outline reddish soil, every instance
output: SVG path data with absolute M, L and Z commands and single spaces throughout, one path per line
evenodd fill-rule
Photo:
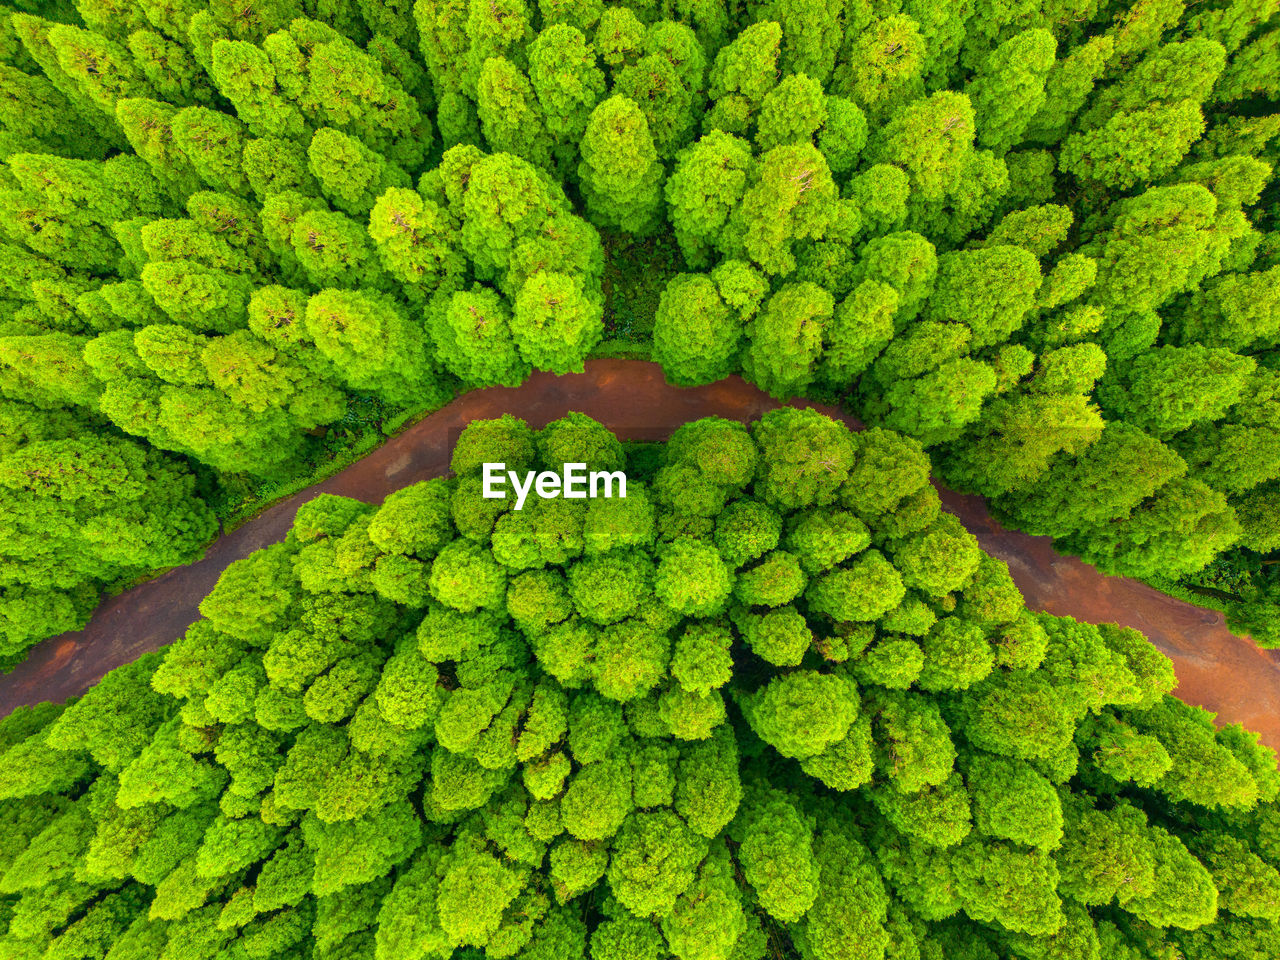
M 989 514 L 983 498 L 939 488 L 945 508 L 958 516 L 987 552 L 1005 561 L 1029 608 L 1093 623 L 1115 623 L 1140 630 L 1173 661 L 1178 682 L 1176 696 L 1216 713 L 1220 723 L 1238 723 L 1259 733 L 1263 742 L 1280 752 L 1280 651 L 1259 649 L 1247 638 L 1229 632 L 1222 614 L 1173 598 L 1129 577 L 1107 576 L 1077 558 L 1057 554 L 1049 537 L 1036 537 L 1002 528 Z
M 496 388 L 474 391 L 418 422 L 342 472 L 279 503 L 210 545 L 200 561 L 171 571 L 102 603 L 85 629 L 49 639 L 33 648 L 28 659 L 0 680 L 0 717 L 21 705 L 65 699 L 83 692 L 112 668 L 174 641 L 199 615 L 197 606 L 229 563 L 284 538 L 300 505 L 322 491 L 377 502 L 404 485 L 446 473 L 456 435 L 471 421 L 513 413 L 538 428 L 570 411 L 584 411 L 626 439 L 659 440 L 690 419 L 713 415 L 750 422 L 779 404 L 737 377 L 704 387 L 683 390 L 666 384 L 659 366 L 639 361 L 601 360 L 589 362 L 583 374 L 560 376 L 536 374 L 518 388 Z M 1173 660 L 1179 681 L 1178 696 L 1216 712 L 1222 722 L 1238 722 L 1261 733 L 1263 741 L 1280 750 L 1280 660 L 1227 630 L 1221 614 L 1172 598 L 1132 579 L 1106 576 L 1080 560 L 1056 554 L 1049 539 L 1003 529 L 990 516 L 981 498 L 941 490 L 945 507 L 960 517 L 986 550 L 1007 563 L 1030 608 L 1091 622 L 1114 622 L 1141 630 Z

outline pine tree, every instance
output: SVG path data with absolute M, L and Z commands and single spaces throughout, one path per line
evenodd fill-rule
M 884 122 L 899 108 L 923 94 L 928 45 L 921 33 L 920 24 L 910 16 L 897 15 L 875 21 L 858 34 L 850 33 L 832 79 L 832 88 L 838 95 L 849 98 L 877 122 Z
M 661 203 L 663 173 L 645 116 L 631 100 L 615 95 L 601 103 L 592 112 L 581 145 L 582 157 L 579 172 L 590 215 L 598 225 L 619 229 L 642 236 L 656 229 Z
M 565 21 L 546 26 L 529 47 L 529 79 L 542 111 L 548 131 L 555 143 L 558 160 L 562 166 L 568 163 L 585 132 L 591 112 L 604 94 L 606 78 L 595 62 L 595 55 L 582 31 L 591 25 L 585 24 L 581 29 Z
M 308 148 L 309 167 L 323 194 L 340 210 L 353 216 L 366 215 L 371 211 L 377 199 L 390 189 L 408 187 L 409 176 L 399 167 L 389 162 L 356 139 L 331 128 L 324 127 L 316 131 Z
M 307 303 L 306 326 L 317 347 L 334 365 L 351 387 L 373 392 L 394 404 L 431 403 L 441 392 L 428 351 L 425 333 L 390 299 L 373 294 L 331 289 L 315 295 Z
M 1049 30 L 1035 29 L 1017 34 L 992 51 L 982 68 L 965 89 L 974 106 L 978 143 L 1002 154 L 1020 142 L 1027 127 L 1045 102 L 1045 83 L 1055 62 L 1056 42 Z
M 477 103 L 482 132 L 490 147 L 495 151 L 517 155 L 540 167 L 550 168 L 552 143 L 543 118 L 543 112 L 528 78 L 510 62 L 499 56 L 485 61 L 478 78 Z
M 600 338 L 603 332 L 602 316 L 603 304 L 582 290 L 580 282 L 563 273 L 544 271 L 533 275 L 522 287 L 515 300 L 511 326 L 512 336 L 523 358 L 534 367 L 558 373 L 581 372 L 586 354 Z

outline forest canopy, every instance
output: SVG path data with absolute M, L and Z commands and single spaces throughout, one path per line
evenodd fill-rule
M 625 448 L 600 424 L 573 413 L 537 433 L 513 417 L 471 424 L 454 449 L 454 475 L 405 487 L 378 506 L 324 494 L 303 505 L 286 540 L 232 564 L 200 606 L 203 616 L 174 645 L 119 668 L 70 705 L 22 708 L 0 722 L 0 954 L 15 960 L 61 957 L 119 960 L 669 960 L 1114 960 L 1248 960 L 1280 954 L 1280 772 L 1255 735 L 1172 698 L 1172 664 L 1135 631 L 1028 612 L 1006 569 L 940 508 L 920 442 L 879 428 L 856 433 L 812 410 L 783 408 L 750 426 L 711 418 L 682 426 L 665 446 Z M 521 511 L 479 494 L 482 462 L 546 467 L 578 461 L 627 469 L 626 499 L 535 499 Z
M 1000 519 L 1101 567 L 1223 605 L 1238 629 L 1280 645 L 1280 468 L 1280 249 L 1274 169 L 1280 149 L 1280 0 L 1050 0 L 1026 5 L 993 0 L 770 0 L 614 3 L 540 0 L 0 0 L 0 663 L 14 663 L 33 641 L 83 624 L 100 595 L 195 556 L 219 524 L 369 446 L 384 428 L 469 388 L 519 384 L 533 371 L 576 372 L 591 355 L 649 356 L 680 386 L 741 374 L 777 398 L 820 397 L 921 443 L 945 483 L 986 496 Z
M 183 637 L 116 670 L 71 703 L 20 709 L 0 721 L 0 957 L 22 960 L 1252 960 L 1280 956 L 1280 771 L 1256 735 L 1175 699 L 1172 664 L 1136 631 L 1028 612 L 1008 572 L 941 506 L 932 479 L 985 496 L 998 518 L 1103 568 L 1212 600 L 1261 643 L 1280 644 L 1280 10 L 1280 0 L 733 0 L 0 0 L 0 667 L 42 638 L 82 625 L 102 594 L 194 557 L 225 523 L 366 449 L 399 423 L 466 390 L 579 371 L 590 356 L 647 357 L 680 387 L 740 374 L 775 398 L 835 402 L 869 427 L 859 433 L 806 407 L 776 409 L 750 426 L 713 418 L 684 425 L 664 445 L 630 446 L 576 412 L 536 431 L 514 417 L 473 423 L 456 443 L 450 475 L 399 489 L 379 505 L 322 495 L 302 506 L 286 539 L 228 566 Z M 626 471 L 625 499 L 496 501 L 481 495 L 484 462 L 518 469 Z

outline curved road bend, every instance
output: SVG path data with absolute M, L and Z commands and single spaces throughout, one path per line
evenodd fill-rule
M 513 413 L 538 428 L 574 409 L 592 416 L 626 439 L 660 440 L 686 421 L 712 415 L 750 422 L 779 404 L 737 376 L 705 387 L 682 389 L 666 384 L 660 367 L 648 362 L 604 359 L 587 362 L 585 373 L 561 376 L 537 373 L 518 388 L 492 388 L 470 392 L 420 421 L 338 474 L 281 502 L 211 544 L 200 561 L 173 570 L 102 603 L 85 629 L 48 639 L 32 649 L 28 659 L 0 680 L 0 717 L 21 705 L 65 699 L 83 692 L 109 670 L 174 640 L 199 617 L 198 605 L 229 563 L 284 538 L 300 505 L 322 492 L 376 502 L 405 485 L 446 473 L 455 437 L 470 421 Z M 1178 696 L 1261 733 L 1263 741 L 1280 750 L 1280 660 L 1227 630 L 1222 615 L 1167 596 L 1130 578 L 1105 576 L 1080 560 L 1056 554 L 1049 539 L 1003 529 L 990 516 L 981 498 L 941 490 L 945 508 L 958 515 L 987 551 L 1006 562 L 1029 607 L 1092 622 L 1114 622 L 1140 630 L 1173 660 L 1179 681 Z

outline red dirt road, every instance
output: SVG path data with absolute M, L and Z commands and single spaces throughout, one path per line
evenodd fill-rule
M 984 550 L 1006 562 L 1029 608 L 1093 623 L 1115 623 L 1140 630 L 1173 661 L 1178 682 L 1175 694 L 1186 702 L 1214 711 L 1222 724 L 1236 722 L 1261 734 L 1261 741 L 1280 752 L 1280 651 L 1259 650 L 1248 638 L 1230 633 L 1221 613 L 1178 600 L 1130 578 L 1107 576 L 1079 559 L 1056 553 L 1050 537 L 1036 537 L 1003 528 L 991 517 L 982 498 L 939 489 L 945 509 L 957 515 L 978 540 Z
M 583 374 L 559 376 L 537 373 L 518 388 L 493 388 L 471 392 L 420 421 L 342 472 L 280 503 L 211 544 L 201 560 L 169 572 L 102 603 L 85 629 L 52 638 L 34 647 L 26 661 L 0 679 L 0 717 L 21 705 L 62 700 L 83 692 L 111 669 L 176 640 L 199 615 L 197 606 L 229 563 L 284 538 L 299 506 L 319 493 L 341 494 L 375 503 L 402 486 L 446 473 L 456 434 L 471 421 L 513 413 L 538 428 L 570 411 L 581 411 L 599 420 L 624 439 L 659 440 L 688 420 L 713 415 L 750 422 L 779 404 L 737 377 L 703 387 L 682 390 L 667 384 L 658 365 L 639 361 L 598 360 L 589 362 Z M 1178 696 L 1261 733 L 1263 741 L 1280 750 L 1280 660 L 1227 630 L 1221 615 L 1173 598 L 1128 578 L 1107 577 L 1077 559 L 1056 554 L 1049 539 L 1005 530 L 990 517 L 981 498 L 942 490 L 944 506 L 963 520 L 985 550 L 1007 563 L 1030 608 L 1093 622 L 1114 622 L 1141 630 L 1173 660 L 1179 681 Z

